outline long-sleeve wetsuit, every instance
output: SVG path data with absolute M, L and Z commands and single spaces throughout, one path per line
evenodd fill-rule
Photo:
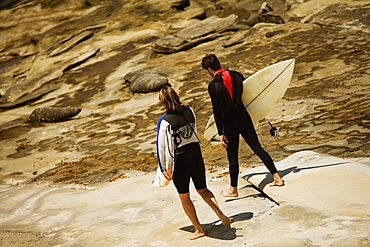
M 239 133 L 259 158 L 260 158 L 271 173 L 273 174 L 277 172 L 276 168 L 269 154 L 264 150 L 259 141 L 250 116 L 243 104 L 241 98 L 243 90 L 243 85 L 244 77 L 239 72 L 233 71 L 229 71 L 232 81 L 233 100 L 231 97 L 223 83 L 222 73 L 216 74 L 211 82 L 208 86 L 208 91 L 211 98 L 214 116 L 219 136 L 220 135 L 225 135 L 228 141 L 226 150 L 229 163 L 230 177 L 230 185 L 237 188 L 239 169 L 238 155 L 239 143 Z

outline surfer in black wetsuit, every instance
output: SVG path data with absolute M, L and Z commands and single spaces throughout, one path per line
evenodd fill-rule
M 238 197 L 238 192 L 237 188 L 239 169 L 238 155 L 239 143 L 239 136 L 240 134 L 250 147 L 263 162 L 271 173 L 274 179 L 270 186 L 283 186 L 284 182 L 279 175 L 272 159 L 268 153 L 264 150 L 259 141 L 250 116 L 243 104 L 241 98 L 243 90 L 243 85 L 244 77 L 239 72 L 233 71 L 226 71 L 222 69 L 219 61 L 215 54 L 211 54 L 205 56 L 202 60 L 202 66 L 213 78 L 208 87 L 208 91 L 211 99 L 215 121 L 221 144 L 226 148 L 229 163 L 230 185 L 229 189 L 220 191 L 221 195 L 227 197 Z
M 207 188 L 204 164 L 200 147 L 196 132 L 196 117 L 192 109 L 183 105 L 180 101 L 179 96 L 175 90 L 170 87 L 166 86 L 160 90 L 159 97 L 160 101 L 166 110 L 165 114 L 159 118 L 157 132 L 157 148 L 158 164 L 164 176 L 169 180 L 173 180 L 175 186 L 178 192 L 184 210 L 194 226 L 195 230 L 191 240 L 205 236 L 206 234 L 198 219 L 194 205 L 190 198 L 189 189 L 190 178 L 191 178 L 197 191 L 205 202 L 210 206 L 225 226 L 230 226 L 231 221 L 220 209 L 213 193 Z M 174 162 L 173 174 L 165 167 L 171 167 L 172 162 Z

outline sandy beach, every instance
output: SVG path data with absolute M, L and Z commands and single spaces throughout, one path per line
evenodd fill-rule
M 369 234 L 367 230 L 370 224 L 368 216 L 349 215 L 328 212 L 330 208 L 318 210 L 315 205 L 320 206 L 321 200 L 314 197 L 314 193 L 301 203 L 286 201 L 278 205 L 273 192 L 287 190 L 290 194 L 299 193 L 299 186 L 295 189 L 289 186 L 294 183 L 289 180 L 289 175 L 283 178 L 288 181 L 286 188 L 270 188 L 272 194 L 270 198 L 244 179 L 240 179 L 239 198 L 222 198 L 217 192 L 228 185 L 228 178 L 209 179 L 208 186 L 215 194 L 221 208 L 233 220 L 230 228 L 223 226 L 214 213 L 208 207 L 192 187 L 191 194 L 203 227 L 207 232 L 207 236 L 193 241 L 189 240 L 194 229 L 183 212 L 173 184 L 161 189 L 150 185 L 153 174 L 132 171 L 127 173 L 127 178 L 111 182 L 98 187 L 70 186 L 41 186 L 32 184 L 13 187 L 2 187 L 2 201 L 1 224 L 6 223 L 8 229 L 1 232 L 0 239 L 2 246 L 195 246 L 340 246 L 369 246 Z M 368 213 L 369 193 L 356 204 Z M 330 196 L 332 184 L 328 181 L 322 186 L 322 196 Z M 335 200 L 341 201 L 338 195 L 332 197 L 331 203 L 336 204 Z M 370 159 L 362 160 L 369 170 Z M 368 182 L 363 189 L 367 191 L 369 187 Z M 322 173 L 326 168 L 320 168 Z M 255 170 L 251 168 L 243 171 Z

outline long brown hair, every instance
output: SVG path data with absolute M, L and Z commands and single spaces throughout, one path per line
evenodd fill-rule
M 160 90 L 159 95 L 159 99 L 162 105 L 165 107 L 166 113 L 178 113 L 183 111 L 184 105 L 180 102 L 180 98 L 178 94 L 173 88 L 168 86 L 165 86 Z

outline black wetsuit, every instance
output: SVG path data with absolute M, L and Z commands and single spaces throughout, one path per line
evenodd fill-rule
M 277 171 L 272 159 L 268 153 L 264 150 L 259 141 L 253 124 L 250 116 L 243 104 L 241 97 L 243 90 L 243 85 L 244 77 L 239 72 L 233 71 L 229 71 L 232 81 L 233 91 L 233 99 L 231 98 L 222 81 L 223 80 L 221 74 L 217 74 L 208 86 L 208 91 L 211 98 L 214 116 L 219 136 L 224 134 L 229 142 L 226 149 L 229 163 L 230 179 L 230 185 L 237 188 L 239 169 L 238 155 L 239 143 L 239 133 L 250 147 L 261 160 L 272 174 L 276 173 Z

